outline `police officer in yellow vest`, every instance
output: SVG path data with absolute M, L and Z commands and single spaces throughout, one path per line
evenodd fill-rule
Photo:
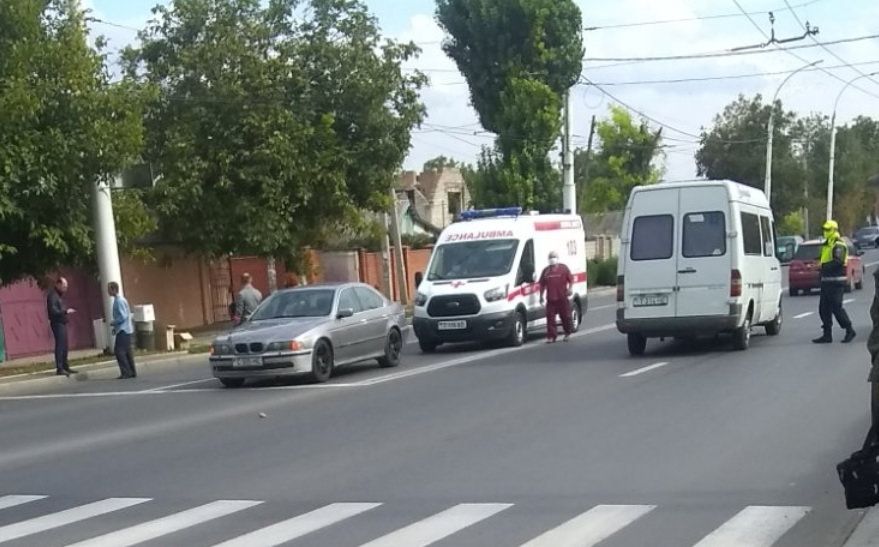
M 846 334 L 841 342 L 848 343 L 854 339 L 856 334 L 852 327 L 851 321 L 843 306 L 844 291 L 847 283 L 847 266 L 848 250 L 847 245 L 840 235 L 837 222 L 828 219 L 823 226 L 824 243 L 821 247 L 820 258 L 820 277 L 821 282 L 819 306 L 819 313 L 822 323 L 823 335 L 812 342 L 817 343 L 832 343 L 832 328 L 834 315 L 841 328 L 845 329 Z

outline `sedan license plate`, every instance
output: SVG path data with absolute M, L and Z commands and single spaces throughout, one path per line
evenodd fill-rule
M 262 366 L 262 357 L 244 357 L 242 358 L 235 358 L 233 362 L 233 367 L 237 368 L 260 367 Z
M 467 322 L 464 320 L 459 320 L 455 321 L 439 321 L 436 327 L 440 330 L 459 330 L 467 328 Z
M 664 294 L 647 294 L 645 295 L 638 295 L 633 297 L 632 303 L 634 307 L 666 306 L 668 303 L 668 295 Z

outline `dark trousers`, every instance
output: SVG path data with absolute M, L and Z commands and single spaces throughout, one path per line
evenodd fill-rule
M 840 327 L 847 330 L 851 328 L 851 321 L 847 313 L 843 307 L 843 302 L 845 285 L 840 283 L 822 283 L 819 302 L 819 315 L 822 322 L 822 327 L 825 333 L 831 333 L 833 324 L 833 317 L 835 317 Z
M 560 315 L 563 328 L 565 335 L 570 335 L 572 331 L 572 326 L 570 305 L 567 299 L 555 301 L 546 301 L 547 338 L 554 341 L 557 337 L 557 330 L 556 315 Z
M 55 341 L 54 354 L 56 369 L 58 371 L 69 370 L 68 355 L 69 351 L 68 340 L 67 325 L 62 323 L 51 323 L 50 326 Z
M 136 377 L 136 371 L 132 348 L 131 334 L 126 332 L 118 332 L 115 339 L 114 352 L 122 377 Z

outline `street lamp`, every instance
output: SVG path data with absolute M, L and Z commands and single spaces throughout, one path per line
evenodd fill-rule
M 835 99 L 831 120 L 831 134 L 829 156 L 829 162 L 826 211 L 826 219 L 828 220 L 832 218 L 834 192 L 835 147 L 836 143 L 836 127 L 835 123 L 837 106 L 844 91 L 855 82 L 863 78 L 878 75 L 879 71 L 867 74 L 862 74 L 850 80 L 842 88 Z
M 768 135 L 767 139 L 766 158 L 765 172 L 764 191 L 768 200 L 771 204 L 772 177 L 771 179 L 774 124 L 774 106 L 778 96 L 782 88 L 793 76 L 799 72 L 823 62 L 823 60 L 818 60 L 803 66 L 789 74 L 781 83 L 776 90 L 770 105 L 770 114 L 767 127 Z

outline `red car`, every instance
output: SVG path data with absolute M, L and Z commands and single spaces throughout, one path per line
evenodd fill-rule
M 818 239 L 801 243 L 790 263 L 788 275 L 789 279 L 789 292 L 791 296 L 797 296 L 801 291 L 807 293 L 814 289 L 820 289 L 820 270 L 819 261 L 822 242 Z M 861 257 L 865 253 L 855 247 L 851 240 L 847 237 L 842 237 L 848 246 L 847 275 L 848 280 L 845 292 L 849 292 L 853 289 L 863 289 L 864 268 Z

